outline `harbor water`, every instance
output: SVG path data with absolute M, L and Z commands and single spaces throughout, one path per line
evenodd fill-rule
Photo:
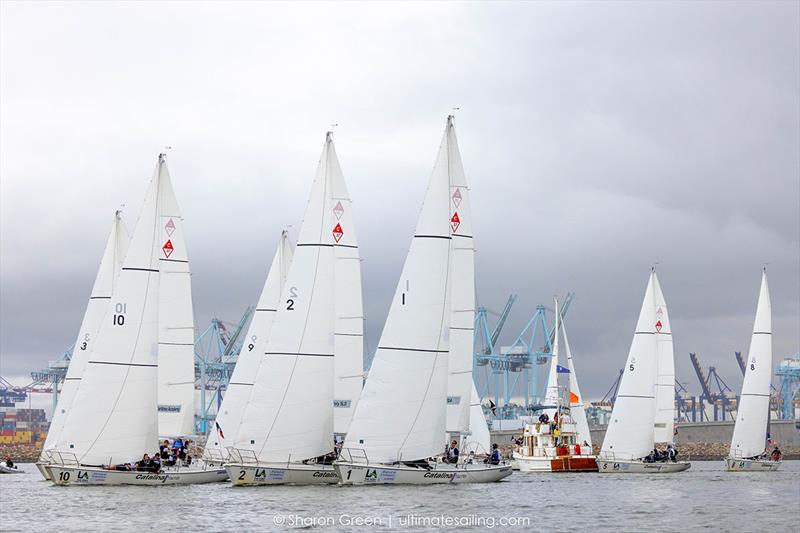
M 694 462 L 690 471 L 674 475 L 524 474 L 516 472 L 502 483 L 462 485 L 346 487 L 233 487 L 228 483 L 187 486 L 141 487 L 56 487 L 42 480 L 33 464 L 20 465 L 27 474 L 0 476 L 0 505 L 2 509 L 2 531 L 37 532 L 74 530 L 87 531 L 280 531 L 290 529 L 363 532 L 370 531 L 510 530 L 529 531 L 650 531 L 681 532 L 707 530 L 730 532 L 765 531 L 797 531 L 800 523 L 800 461 L 787 461 L 774 473 L 726 473 L 722 461 Z

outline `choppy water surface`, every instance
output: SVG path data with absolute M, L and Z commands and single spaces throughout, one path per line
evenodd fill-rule
M 775 473 L 726 473 L 723 462 L 695 462 L 688 472 L 673 475 L 523 474 L 517 473 L 501 483 L 477 485 L 342 487 L 268 487 L 234 488 L 227 483 L 171 487 L 56 487 L 41 479 L 34 465 L 20 465 L 27 471 L 26 475 L 0 475 L 1 531 L 239 531 L 301 529 L 325 531 L 459 530 L 592 531 L 695 531 L 703 529 L 718 531 L 798 531 L 800 520 L 800 461 L 788 461 Z

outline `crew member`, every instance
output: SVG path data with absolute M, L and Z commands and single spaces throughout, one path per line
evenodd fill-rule
M 457 447 L 457 440 L 452 440 L 449 448 L 447 452 L 447 462 L 455 465 L 458 461 L 459 455 L 459 450 Z
M 501 455 L 497 444 L 495 442 L 492 446 L 492 452 L 485 462 L 489 464 L 495 465 L 499 465 L 501 462 Z

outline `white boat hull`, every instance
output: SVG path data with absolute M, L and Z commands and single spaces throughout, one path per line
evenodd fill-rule
M 779 461 L 733 458 L 728 457 L 726 460 L 727 471 L 731 472 L 742 471 L 748 472 L 769 471 L 776 471 L 782 463 Z
M 5 465 L 5 463 L 1 464 L 0 465 L 0 474 L 20 474 L 25 473 L 24 471 L 16 467 L 9 467 Z
M 402 465 L 371 465 L 363 463 L 346 462 L 342 461 L 333 464 L 343 485 L 411 484 L 420 484 L 485 483 L 498 481 L 513 474 L 511 464 L 497 465 L 438 465 L 430 470 Z
M 227 472 L 221 468 L 196 469 L 186 468 L 175 470 L 166 470 L 158 474 L 146 472 L 106 470 L 98 467 L 91 467 L 56 465 L 51 464 L 48 468 L 51 474 L 53 483 L 62 486 L 91 485 L 177 485 L 211 483 L 228 480 Z
M 688 461 L 647 463 L 640 461 L 610 460 L 597 458 L 596 460 L 600 473 L 625 474 L 623 473 L 637 474 L 674 473 L 684 471 L 689 469 L 691 465 Z
M 518 470 L 521 472 L 552 472 L 551 458 L 537 457 L 519 456 L 515 454 L 514 460 L 518 466 Z
M 293 464 L 257 465 L 237 463 L 226 463 L 225 468 L 233 485 L 238 486 L 283 485 L 315 485 L 334 484 L 338 483 L 339 479 L 332 465 L 317 465 Z
M 50 465 L 49 463 L 39 462 L 35 463 L 35 464 L 38 470 L 45 480 L 51 480 L 51 476 L 49 471 L 48 468 Z

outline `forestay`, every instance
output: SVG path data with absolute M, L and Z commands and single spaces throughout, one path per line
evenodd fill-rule
M 344 184 L 334 183 L 341 178 L 332 148 L 332 137 L 329 133 L 321 156 L 285 286 L 263 359 L 260 365 L 234 446 L 239 449 L 253 451 L 259 460 L 278 462 L 306 460 L 330 452 L 333 448 L 334 351 L 334 244 L 353 229 L 335 218 L 333 191 L 344 191 Z
M 651 273 L 631 346 L 619 387 L 611 417 L 603 443 L 602 454 L 611 454 L 618 459 L 630 460 L 645 457 L 654 447 L 655 389 L 658 361 L 655 334 L 655 304 L 654 273 Z
M 292 257 L 292 249 L 289 243 L 287 231 L 283 231 L 273 258 L 241 350 L 217 416 L 215 425 L 209 431 L 206 457 L 218 459 L 227 455 L 226 448 L 232 444 L 238 432 L 255 377 L 264 354 Z
M 93 465 L 124 462 L 139 459 L 143 453 L 152 450 L 157 438 L 157 406 L 159 257 L 164 243 L 160 242 L 160 186 L 164 157 L 160 154 L 158 166 L 151 182 L 108 308 L 100 327 L 81 382 L 56 446 L 59 451 L 74 453 L 81 463 Z
M 451 212 L 450 184 L 452 152 L 451 140 L 452 118 L 449 117 L 417 224 L 376 353 L 345 442 L 345 448 L 364 450 L 370 462 L 389 463 L 400 459 L 409 461 L 435 456 L 443 451 L 442 438 L 445 431 L 448 372 L 450 305 L 448 294 L 448 276 L 450 271 Z
M 158 415 L 159 435 L 167 438 L 194 434 L 195 394 L 195 371 L 194 358 L 195 329 L 191 288 L 191 278 L 182 219 L 172 186 L 165 159 L 160 164 L 160 193 L 161 209 L 159 227 L 161 245 L 159 250 L 160 274 L 159 305 L 158 382 Z
M 734 430 L 731 444 L 730 457 L 750 458 L 761 455 L 766 450 L 766 437 L 768 420 L 772 366 L 772 333 L 771 304 L 766 272 L 763 272 L 753 330 Z
M 43 450 L 50 450 L 58 441 L 68 413 L 75 397 L 88 360 L 93 348 L 98 330 L 104 317 L 116 283 L 118 275 L 126 254 L 130 238 L 123 223 L 120 211 L 116 211 L 110 232 L 76 341 L 73 347 L 70 362 L 46 438 Z
M 654 425 L 654 442 L 672 442 L 674 437 L 675 399 L 675 379 L 673 342 L 667 306 L 657 275 L 653 271 L 654 294 L 655 300 L 655 335 L 658 354 L 658 365 L 656 387 L 656 409 Z

